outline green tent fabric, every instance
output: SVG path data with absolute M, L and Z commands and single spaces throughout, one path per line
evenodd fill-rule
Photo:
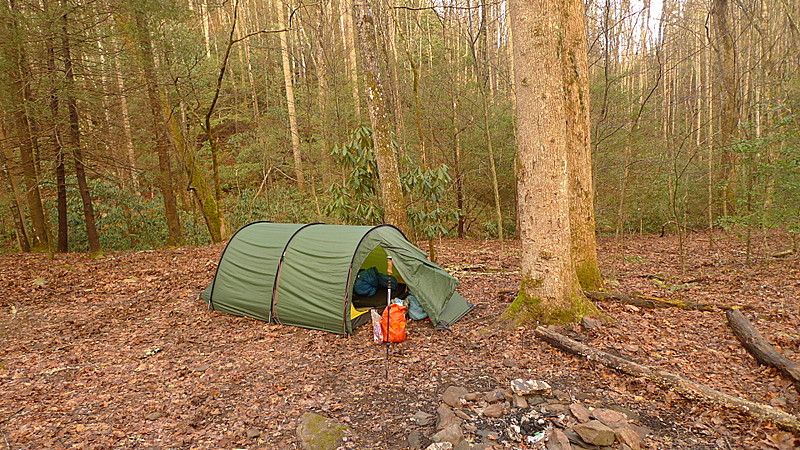
M 392 257 L 395 273 L 415 295 L 435 325 L 447 327 L 457 321 L 472 309 L 472 305 L 456 292 L 457 280 L 436 264 L 428 260 L 425 253 L 407 240 L 400 230 L 390 225 L 356 226 L 317 224 L 285 224 L 266 222 L 254 222 L 243 227 L 231 238 L 220 259 L 214 279 L 201 295 L 212 310 L 273 322 L 349 335 L 354 328 L 368 319 L 368 308 L 359 308 L 358 299 L 354 298 L 353 287 L 357 273 L 362 268 L 376 267 L 382 274 L 387 272 L 387 256 Z

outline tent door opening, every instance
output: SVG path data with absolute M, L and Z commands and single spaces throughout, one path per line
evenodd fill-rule
M 387 304 L 387 288 L 384 282 L 388 277 L 388 270 L 387 255 L 385 251 L 382 247 L 378 246 L 369 254 L 359 269 L 353 289 L 352 296 L 352 303 L 351 319 L 366 313 L 373 308 L 384 308 Z M 392 298 L 402 297 L 407 291 L 407 287 L 395 269 L 393 273 L 392 288 Z M 378 283 L 366 283 L 371 284 L 376 288 L 373 294 L 365 293 L 363 289 L 365 277 L 372 277 L 377 271 L 378 279 L 372 280 Z M 361 293 L 356 292 L 358 289 L 357 283 L 362 286 Z M 359 284 L 359 278 L 363 279 Z

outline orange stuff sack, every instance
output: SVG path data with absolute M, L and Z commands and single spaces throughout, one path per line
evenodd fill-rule
M 408 307 L 400 304 L 392 303 L 389 308 L 385 308 L 382 316 L 381 325 L 384 342 L 403 342 L 406 338 L 406 312 Z M 387 331 L 387 319 L 389 331 Z

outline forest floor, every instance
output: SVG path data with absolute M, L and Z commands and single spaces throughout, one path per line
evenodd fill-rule
M 427 322 L 411 323 L 408 340 L 392 348 L 389 380 L 385 380 L 384 347 L 373 343 L 370 327 L 362 327 L 350 338 L 287 326 L 280 326 L 209 311 L 197 294 L 211 281 L 223 245 L 136 252 L 114 252 L 94 261 L 81 254 L 54 255 L 0 255 L 0 449 L 87 447 L 295 448 L 297 420 L 306 411 L 315 411 L 351 427 L 350 448 L 401 448 L 411 430 L 420 428 L 408 419 L 418 410 L 433 414 L 444 390 L 452 384 L 479 391 L 508 386 L 514 378 L 543 380 L 574 397 L 580 394 L 589 403 L 620 406 L 637 413 L 639 425 L 651 430 L 644 442 L 647 448 L 792 448 L 800 442 L 771 424 L 681 397 L 650 383 L 561 352 L 535 338 L 532 330 L 502 328 L 497 319 L 513 298 L 519 279 L 519 243 L 484 240 L 446 240 L 437 245 L 439 262 L 462 280 L 459 290 L 477 308 L 446 332 L 436 332 Z M 689 234 L 681 252 L 677 236 L 626 236 L 620 243 L 601 237 L 599 254 L 607 289 L 722 305 L 739 305 L 762 334 L 788 357 L 800 362 L 800 261 L 797 256 L 770 257 L 789 246 L 787 238 L 774 234 L 757 238 L 753 257 L 746 259 L 744 243 L 734 234 Z M 727 326 L 723 311 L 648 310 L 609 302 L 596 303 L 613 322 L 594 331 L 575 325 L 561 331 L 583 335 L 587 345 L 680 375 L 723 392 L 800 414 L 799 394 L 773 369 L 761 367 L 743 349 Z

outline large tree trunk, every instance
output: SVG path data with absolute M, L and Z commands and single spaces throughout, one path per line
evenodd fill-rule
M 182 241 L 182 233 L 176 198 L 173 190 L 172 171 L 170 159 L 171 147 L 168 137 L 166 123 L 164 116 L 162 102 L 158 90 L 157 75 L 155 69 L 154 57 L 146 18 L 143 12 L 135 9 L 132 12 L 134 21 L 132 25 L 144 84 L 146 88 L 150 113 L 150 126 L 156 152 L 158 157 L 159 171 L 158 186 L 162 193 L 169 236 L 167 245 L 172 246 L 180 245 Z
M 74 161 L 79 193 L 82 201 L 89 251 L 92 256 L 100 253 L 100 243 L 95 221 L 94 210 L 85 171 L 85 163 L 81 140 L 79 116 L 75 95 L 75 88 L 73 66 L 68 30 L 68 17 L 66 12 L 61 16 L 62 30 L 62 55 L 65 71 L 65 85 L 67 93 L 66 100 L 68 115 L 69 126 L 66 134 L 68 145 L 71 149 Z M 66 2 L 62 0 L 61 5 L 66 11 Z
M 306 187 L 302 155 L 300 145 L 300 139 L 298 126 L 291 66 L 290 67 L 287 33 L 288 35 L 288 30 L 279 33 L 280 39 L 283 72 L 284 78 L 285 91 L 290 128 L 295 175 L 297 187 L 301 192 L 305 192 Z M 283 0 L 277 0 L 275 4 L 279 30 L 284 30 L 285 26 L 284 12 L 285 6 Z
M 560 55 L 565 55 L 563 43 L 559 38 L 562 19 L 560 9 L 543 0 L 520 0 L 510 2 L 511 21 L 514 32 L 515 83 L 517 88 L 518 146 L 518 173 L 520 238 L 522 243 L 522 280 L 518 296 L 506 312 L 506 316 L 519 324 L 528 324 L 578 321 L 583 316 L 596 310 L 581 292 L 571 255 L 569 176 L 566 145 L 563 138 L 567 134 L 565 104 L 563 92 L 563 65 Z
M 590 137 L 590 106 L 588 54 L 586 35 L 585 12 L 582 0 L 563 0 L 562 19 L 564 34 L 564 47 L 563 66 L 566 124 L 567 163 L 569 174 L 571 250 L 579 283 L 584 290 L 593 290 L 602 288 L 602 281 L 597 260 L 597 252 L 593 195 L 591 142 Z
M 375 153 L 378 167 L 384 213 L 384 221 L 395 225 L 407 234 L 409 230 L 405 203 L 402 191 L 396 154 L 391 135 L 391 117 L 381 77 L 380 67 L 377 52 L 377 45 L 374 20 L 371 7 L 366 0 L 359 0 L 355 8 L 359 45 L 361 54 L 366 96 L 372 129 Z

